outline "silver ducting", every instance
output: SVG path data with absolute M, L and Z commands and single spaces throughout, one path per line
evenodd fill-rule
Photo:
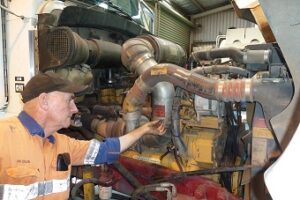
M 186 55 L 184 50 L 178 45 L 166 40 L 162 39 L 149 35 L 144 35 L 137 38 L 130 39 L 123 44 L 121 58 L 123 65 L 136 74 L 140 75 L 147 70 L 153 66 L 160 62 L 165 62 L 172 63 L 183 66 L 186 61 Z M 155 86 L 152 91 L 153 107 L 152 119 L 164 119 L 166 127 L 171 124 L 171 118 L 172 104 L 174 96 L 174 88 L 171 83 L 163 82 L 165 83 L 160 83 Z M 139 123 L 129 120 L 130 116 L 136 116 L 137 113 L 126 113 L 126 127 L 128 125 L 127 132 L 135 128 L 131 125 Z
M 165 62 L 172 63 L 182 66 L 186 63 L 186 54 L 184 50 L 178 45 L 166 40 L 162 39 L 149 35 L 144 35 L 137 38 L 130 39 L 123 44 L 121 58 L 123 65 L 133 72 L 139 75 L 143 74 L 147 70 L 161 62 Z M 166 127 L 168 127 L 171 125 L 172 107 L 175 91 L 174 87 L 172 83 L 164 82 L 160 82 L 153 88 L 152 93 L 152 106 L 153 110 L 152 115 L 152 120 L 163 119 Z M 124 117 L 126 122 L 126 131 L 128 132 L 136 128 L 139 124 L 139 119 L 141 111 L 142 110 L 138 109 L 133 112 L 126 112 Z M 157 144 L 161 142 L 157 137 L 151 136 L 143 137 L 143 141 L 146 143 Z M 136 99 L 145 98 L 136 96 Z M 126 107 L 125 103 L 122 107 Z M 143 107 L 141 104 L 139 108 Z
M 227 102 L 228 101 L 247 101 L 251 102 L 256 101 L 263 105 L 265 117 L 269 120 L 280 112 L 289 104 L 293 94 L 293 82 L 289 79 L 267 79 L 269 78 L 257 79 L 253 78 L 249 79 L 219 80 L 211 79 L 187 70 L 172 64 L 165 63 L 163 64 L 159 64 L 144 72 L 136 81 L 124 100 L 123 106 L 123 110 L 133 112 L 139 109 L 139 106 L 142 105 L 146 95 L 158 82 L 165 81 L 170 82 L 177 86 L 181 87 L 193 93 L 209 99 L 214 99 Z M 162 71 L 165 73 L 157 73 Z
M 173 85 L 167 82 L 161 82 L 157 84 L 156 85 L 151 93 L 155 94 L 152 99 L 152 110 L 153 108 L 152 116 L 152 120 L 164 119 L 165 120 L 165 124 L 166 126 L 170 125 L 171 119 L 172 106 L 175 92 L 174 87 Z

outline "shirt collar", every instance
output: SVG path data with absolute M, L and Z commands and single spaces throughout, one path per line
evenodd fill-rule
M 19 115 L 18 117 L 22 124 L 28 129 L 32 136 L 33 135 L 37 135 L 43 138 L 45 137 L 45 134 L 43 128 L 30 116 L 24 111 L 22 111 Z M 55 139 L 53 135 L 51 135 L 46 138 L 48 139 L 50 143 L 54 143 L 55 141 Z

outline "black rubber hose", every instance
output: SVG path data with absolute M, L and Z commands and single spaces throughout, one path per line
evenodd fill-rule
M 79 188 L 85 184 L 90 183 L 99 184 L 99 180 L 95 178 L 86 178 L 88 179 L 83 179 L 83 180 L 79 182 L 74 185 L 71 191 L 71 199 L 74 200 L 83 200 L 83 199 L 77 196 L 76 195 Z
M 212 49 L 207 51 L 203 51 L 193 52 L 192 55 L 196 61 L 205 60 L 212 60 L 218 58 L 227 58 L 227 57 L 231 58 L 235 61 L 239 63 L 243 63 L 243 59 L 244 53 L 240 49 L 232 47 L 228 47 L 230 48 L 220 48 Z
M 251 72 L 247 70 L 242 68 L 233 66 L 219 65 L 212 65 L 214 66 L 209 66 L 199 67 L 192 69 L 192 71 L 198 74 L 204 75 L 211 74 L 234 74 L 239 75 L 245 77 L 249 77 L 250 73 Z
M 181 104 L 181 98 L 183 91 L 183 89 L 179 87 L 177 87 L 172 109 L 172 131 L 173 141 L 175 145 L 178 149 L 180 155 L 182 155 L 186 153 L 187 152 L 187 148 L 182 139 L 180 132 L 180 117 L 179 113 Z
M 205 51 L 201 51 L 195 52 L 192 53 L 193 58 L 197 61 L 206 60 L 212 60 L 218 58 L 230 58 L 234 60 L 234 61 L 238 63 L 251 64 L 265 64 L 270 62 L 271 52 L 270 50 L 251 50 L 241 51 L 240 49 L 232 47 L 228 47 L 230 48 L 218 48 Z

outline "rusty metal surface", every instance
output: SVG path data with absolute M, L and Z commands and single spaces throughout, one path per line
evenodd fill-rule
M 274 42 L 276 41 L 273 33 L 263 12 L 261 6 L 257 6 L 257 7 L 251 9 L 251 13 L 252 13 L 256 21 L 256 22 L 260 29 L 266 42 Z
M 299 123 L 300 117 L 300 111 L 299 113 L 300 105 L 300 95 L 299 91 L 300 85 L 300 79 L 296 76 L 299 76 L 300 72 L 300 58 L 299 54 L 300 48 L 299 44 L 300 30 L 299 26 L 300 24 L 300 0 L 290 0 L 286 1 L 278 0 L 259 0 L 260 4 L 268 21 L 271 28 L 285 59 L 293 79 L 294 87 L 294 94 L 293 98 L 291 102 L 286 109 L 275 117 L 271 119 L 271 124 L 277 138 L 283 150 L 286 148 L 292 137 Z

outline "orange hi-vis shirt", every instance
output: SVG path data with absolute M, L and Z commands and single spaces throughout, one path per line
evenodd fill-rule
M 50 199 L 61 200 L 69 198 L 71 165 L 98 164 L 107 162 L 110 163 L 118 159 L 120 151 L 120 144 L 118 138 L 108 138 L 104 143 L 94 139 L 89 141 L 76 140 L 62 134 L 56 133 L 46 139 L 43 135 L 32 133 L 42 128 L 25 112 L 21 112 L 19 116 L 6 119 L 0 121 L 0 199 L 9 200 L 42 199 Z M 57 171 L 57 155 L 65 153 L 69 154 L 70 158 L 70 164 L 65 171 Z

